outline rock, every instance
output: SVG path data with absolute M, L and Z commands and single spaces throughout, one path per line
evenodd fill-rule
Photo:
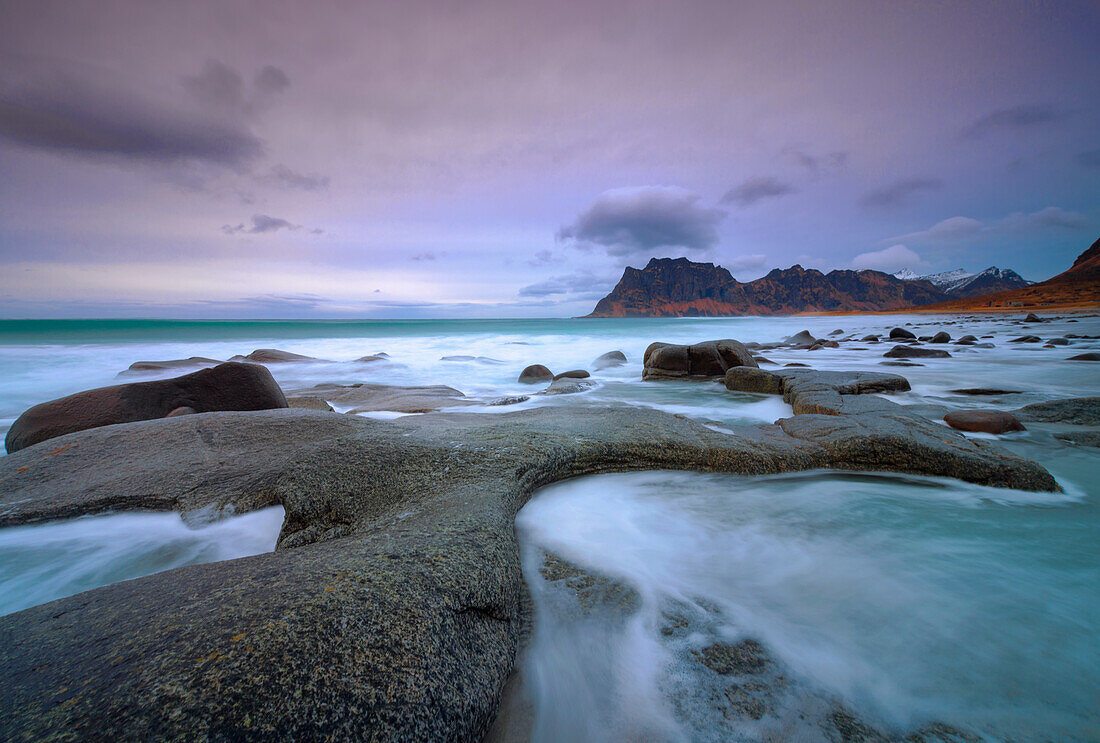
M 332 407 L 321 395 L 288 395 L 286 399 L 289 408 L 319 410 L 330 412 L 335 412 Z
M 383 361 L 389 358 L 388 354 L 381 354 L 367 355 L 353 360 L 353 363 L 371 363 L 379 361 Z
M 752 358 L 759 364 L 771 364 L 773 365 L 777 363 L 763 356 L 759 355 L 754 355 Z
M 818 341 L 808 330 L 803 330 L 796 334 L 786 338 L 784 344 L 791 345 L 798 347 L 809 347 Z
M 870 334 L 861 338 L 859 342 L 868 342 L 872 343 L 880 341 L 880 336 L 876 334 Z
M 277 349 L 258 349 L 245 356 L 237 355 L 230 358 L 229 361 L 240 362 L 251 362 L 259 364 L 299 362 L 314 362 L 325 361 L 320 359 Z
M 716 642 L 693 653 L 700 663 L 721 675 L 737 675 L 756 674 L 762 672 L 770 661 L 765 649 L 756 641 L 750 639 L 734 644 L 723 642 Z
M 128 376 L 132 374 L 157 372 L 185 368 L 215 366 L 225 362 L 205 357 L 191 357 L 184 359 L 157 361 L 139 361 L 130 365 L 127 370 L 120 372 L 118 376 Z
M 835 329 L 829 333 L 830 336 L 834 336 L 843 335 L 844 331 L 841 329 Z
M 615 350 L 604 353 L 594 360 L 592 366 L 596 371 L 621 366 L 626 364 L 628 360 L 625 354 L 620 350 Z
M 524 584 L 513 518 L 535 488 L 571 477 L 630 469 L 688 469 L 749 475 L 826 468 L 897 471 L 963 477 L 966 481 L 1036 490 L 1058 489 L 1041 466 L 919 418 L 904 415 L 794 416 L 778 426 L 745 426 L 724 434 L 667 413 L 631 406 L 611 405 L 588 408 L 551 406 L 494 415 L 446 413 L 384 421 L 305 410 L 213 413 L 131 423 L 68 434 L 55 451 L 33 446 L 0 459 L 0 524 L 73 517 L 105 510 L 233 508 L 240 513 L 279 503 L 286 513 L 276 551 L 251 557 L 181 568 L 109 585 L 0 618 L 0 675 L 5 681 L 0 740 L 46 740 L 61 732 L 75 740 L 137 740 L 152 737 L 179 740 L 482 740 L 513 671 L 523 620 Z
M 942 331 L 940 331 L 932 337 L 930 342 L 939 344 L 943 343 L 947 343 L 951 341 L 951 337 L 949 333 Z
M 1020 420 L 1026 421 L 1058 423 L 1095 426 L 1100 425 L 1100 397 L 1090 397 L 1086 398 L 1074 398 L 1054 400 L 1025 406 L 1013 411 L 1014 415 Z
M 165 417 L 178 409 L 187 408 L 195 412 L 238 410 L 258 410 L 288 407 L 283 393 L 267 369 L 255 365 L 235 363 L 225 363 L 214 367 L 171 379 L 132 383 L 89 390 L 37 405 L 24 412 L 11 426 L 5 439 L 5 446 L 9 453 L 58 436 L 91 428 Z
M 1051 345 L 1058 346 L 1065 346 L 1069 345 L 1069 339 L 1062 337 L 1056 337 L 1048 340 L 1047 343 Z
M 597 386 L 595 382 L 575 377 L 560 377 L 553 380 L 548 387 L 537 394 L 544 395 L 574 394 L 586 391 Z
M 591 376 L 589 372 L 585 370 L 572 370 L 564 372 L 558 374 L 553 377 L 554 382 L 560 379 L 565 379 L 569 378 L 574 379 L 585 379 Z
M 919 336 L 918 340 L 921 342 L 930 342 L 933 336 L 929 335 L 925 335 L 923 336 Z
M 643 361 L 643 379 L 681 378 L 686 377 L 722 377 L 728 368 L 739 366 L 758 367 L 750 351 L 739 342 L 731 339 L 725 339 L 698 343 L 690 346 L 653 343 L 646 350 Z
M 1066 360 L 1079 361 L 1100 361 L 1100 352 L 1087 352 L 1070 357 Z
M 932 349 L 902 345 L 895 345 L 891 350 L 883 354 L 884 357 L 891 358 L 911 358 L 915 357 L 928 358 L 950 358 L 951 354 L 945 350 L 937 349 Z
M 172 409 L 165 417 L 176 417 L 178 416 L 194 414 L 198 412 L 193 408 L 189 406 L 183 406 Z
M 784 367 L 791 367 L 810 368 L 808 364 L 803 363 L 799 362 L 791 362 L 784 364 Z
M 1038 343 L 1042 340 L 1040 337 L 1032 335 L 1027 335 L 1008 340 L 1009 343 Z
M 1020 391 L 1007 390 L 991 388 L 962 388 L 949 390 L 951 393 L 964 395 L 977 396 L 997 396 L 1004 395 L 1021 394 Z
M 1024 319 L 1023 322 L 1036 323 L 1044 321 L 1033 313 L 1029 313 Z
M 1026 430 L 1024 426 L 1011 414 L 1003 411 L 983 410 L 966 410 L 951 412 L 944 416 L 944 421 L 954 429 L 970 432 L 982 432 L 994 434 Z
M 487 405 L 492 406 L 503 406 L 517 404 L 524 402 L 530 399 L 530 396 L 524 395 L 517 396 L 505 396 L 494 399 L 488 402 Z
M 955 343 L 961 343 L 965 342 L 970 343 L 975 343 L 979 340 L 976 336 L 968 334 L 961 337 Z
M 1078 445 L 1100 448 L 1100 430 L 1087 430 L 1083 431 L 1056 432 L 1052 435 L 1056 438 Z
M 921 367 L 925 365 L 915 362 L 895 360 L 889 361 L 878 362 L 882 365 L 898 367 Z
M 305 395 L 321 397 L 330 403 L 349 408 L 348 413 L 380 412 L 384 411 L 410 414 L 431 412 L 445 408 L 478 405 L 476 401 L 467 399 L 461 391 L 444 385 L 408 386 L 357 383 L 349 385 L 329 384 L 320 384 L 313 387 L 294 391 L 295 395 Z
M 521 373 L 516 381 L 526 384 L 534 384 L 551 381 L 555 375 L 546 367 L 539 364 L 527 366 Z
M 889 339 L 914 339 L 917 337 L 910 331 L 900 327 L 894 327 L 889 333 Z
M 809 351 L 819 350 L 823 348 L 838 348 L 840 344 L 835 341 L 827 340 L 819 340 L 809 347 Z
M 724 381 L 726 388 L 731 391 L 736 391 L 765 394 L 781 394 L 783 390 L 783 381 L 784 377 L 777 373 L 750 367 L 733 367 L 727 371 Z

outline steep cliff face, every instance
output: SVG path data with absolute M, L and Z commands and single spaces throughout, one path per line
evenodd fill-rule
M 590 317 L 726 316 L 788 314 L 808 311 L 896 309 L 945 300 L 948 295 L 925 281 L 905 281 L 877 271 L 833 271 L 828 274 L 796 265 L 788 269 L 775 269 L 766 276 L 751 282 L 740 283 L 725 269 L 710 263 L 695 263 L 684 258 L 672 259 L 651 259 L 644 269 L 627 268 L 620 282 L 608 296 L 600 300 Z

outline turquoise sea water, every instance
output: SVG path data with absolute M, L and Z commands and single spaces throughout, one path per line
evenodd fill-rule
M 657 473 L 580 480 L 547 488 L 520 516 L 524 550 L 551 549 L 595 571 L 615 576 L 652 598 L 629 629 L 552 613 L 536 573 L 527 570 L 545 621 L 532 658 L 543 680 L 538 712 L 541 740 L 558 740 L 567 733 L 591 740 L 817 740 L 792 734 L 803 708 L 792 702 L 759 724 L 733 730 L 706 711 L 704 682 L 685 670 L 684 659 L 703 636 L 670 645 L 655 625 L 659 607 L 670 595 L 714 610 L 707 630 L 760 639 L 786 665 L 806 699 L 837 699 L 892 731 L 943 719 L 999 741 L 1100 740 L 1100 527 L 1100 451 L 1054 439 L 1057 426 L 1029 425 L 1027 431 L 1000 438 L 1000 445 L 1045 464 L 1066 491 L 1054 497 L 949 483 L 831 475 L 760 479 Z M 895 371 L 909 378 L 914 391 L 892 396 L 897 402 L 1002 409 L 1063 397 L 1100 396 L 1100 365 L 1065 361 L 1068 356 L 1100 348 L 1100 340 L 1082 338 L 1055 348 L 1007 342 L 1018 335 L 1100 335 L 1100 318 L 1080 317 L 1025 327 L 1008 318 L 961 319 L 923 316 L 810 318 L 319 321 L 0 321 L 0 435 L 30 405 L 92 387 L 158 378 L 154 375 L 119 376 L 132 362 L 204 356 L 223 359 L 259 348 L 279 348 L 322 360 L 269 367 L 285 390 L 325 383 L 448 384 L 477 402 L 536 391 L 515 380 L 527 364 L 543 363 L 556 372 L 587 367 L 606 350 L 623 350 L 630 363 L 594 374 L 598 387 L 584 394 L 540 397 L 509 407 L 473 406 L 462 410 L 490 414 L 542 405 L 585 407 L 618 404 L 648 406 L 722 427 L 771 422 L 792 412 L 776 397 L 729 393 L 718 383 L 640 381 L 642 352 L 652 341 L 688 342 L 727 337 L 767 344 L 806 328 L 819 338 L 838 328 L 854 338 L 909 322 L 914 332 L 986 335 L 993 348 L 947 346 L 953 356 L 906 369 L 880 366 L 889 344 L 843 343 L 841 349 L 761 351 L 779 365 L 797 361 L 817 368 Z M 170 550 L 151 550 L 140 523 L 89 520 L 0 531 L 0 613 L 103 583 L 203 559 L 224 559 L 215 545 L 229 537 L 268 550 L 279 523 L 268 517 L 218 531 L 163 524 Z M 598 684 L 605 705 L 587 712 L 577 679 Z M 981 385 L 1017 392 L 998 397 L 969 397 L 952 391 Z M 358 365 L 352 360 L 382 351 L 386 361 Z M 81 571 L 72 571 L 77 554 L 85 556 Z

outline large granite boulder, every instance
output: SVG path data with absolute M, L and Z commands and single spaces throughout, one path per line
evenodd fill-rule
M 115 424 L 162 418 L 180 408 L 190 408 L 195 412 L 261 410 L 288 407 L 284 394 L 267 369 L 259 365 L 230 362 L 171 379 L 126 384 L 89 390 L 37 405 L 24 412 L 12 425 L 5 438 L 6 449 L 10 453 L 43 441 L 77 431 Z
M 824 468 L 883 470 L 952 476 L 973 482 L 1034 490 L 1058 489 L 1040 465 L 910 415 L 798 415 L 774 424 L 718 433 L 687 419 L 644 408 L 614 405 L 582 409 L 551 406 L 496 415 L 441 413 L 382 421 L 309 410 L 208 413 L 68 433 L 54 447 L 28 447 L 0 460 L 0 523 L 13 524 L 113 510 L 214 508 L 242 512 L 281 503 L 286 515 L 276 551 L 238 560 L 186 567 L 115 584 L 0 617 L 0 676 L 5 680 L 0 735 L 2 740 L 113 740 L 480 741 L 489 727 L 515 663 L 525 592 L 513 517 L 535 489 L 582 474 L 645 469 L 693 469 L 756 475 Z
M 729 368 L 738 366 L 759 367 L 748 348 L 738 341 L 729 339 L 702 342 L 692 345 L 678 345 L 655 342 L 646 349 L 643 359 L 643 379 L 660 379 L 694 377 L 723 377 Z

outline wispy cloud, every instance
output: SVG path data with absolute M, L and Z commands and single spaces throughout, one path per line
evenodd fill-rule
M 1052 105 L 1031 103 L 996 110 L 978 119 L 964 129 L 961 133 L 962 139 L 978 139 L 997 132 L 1006 131 L 1026 131 L 1063 120 L 1067 116 Z
M 880 250 L 862 253 L 854 257 L 851 262 L 852 267 L 858 269 L 869 269 L 892 273 L 904 268 L 910 268 L 923 267 L 929 265 L 914 251 L 901 243 Z
M 902 205 L 909 202 L 919 193 L 942 189 L 943 183 L 940 179 L 916 177 L 896 181 L 869 192 L 861 200 L 861 204 L 867 207 L 893 207 Z
M 723 204 L 732 204 L 744 207 L 752 205 L 763 200 L 785 196 L 796 192 L 794 187 L 773 177 L 759 177 L 750 179 L 731 189 L 719 201 Z
M 306 229 L 303 225 L 293 223 L 285 219 L 262 214 L 256 214 L 251 219 L 251 225 L 247 226 L 242 223 L 235 226 L 225 225 L 220 229 L 227 235 L 241 234 L 261 234 L 277 232 L 281 230 L 294 231 Z M 323 234 L 323 229 L 308 229 L 309 234 Z

